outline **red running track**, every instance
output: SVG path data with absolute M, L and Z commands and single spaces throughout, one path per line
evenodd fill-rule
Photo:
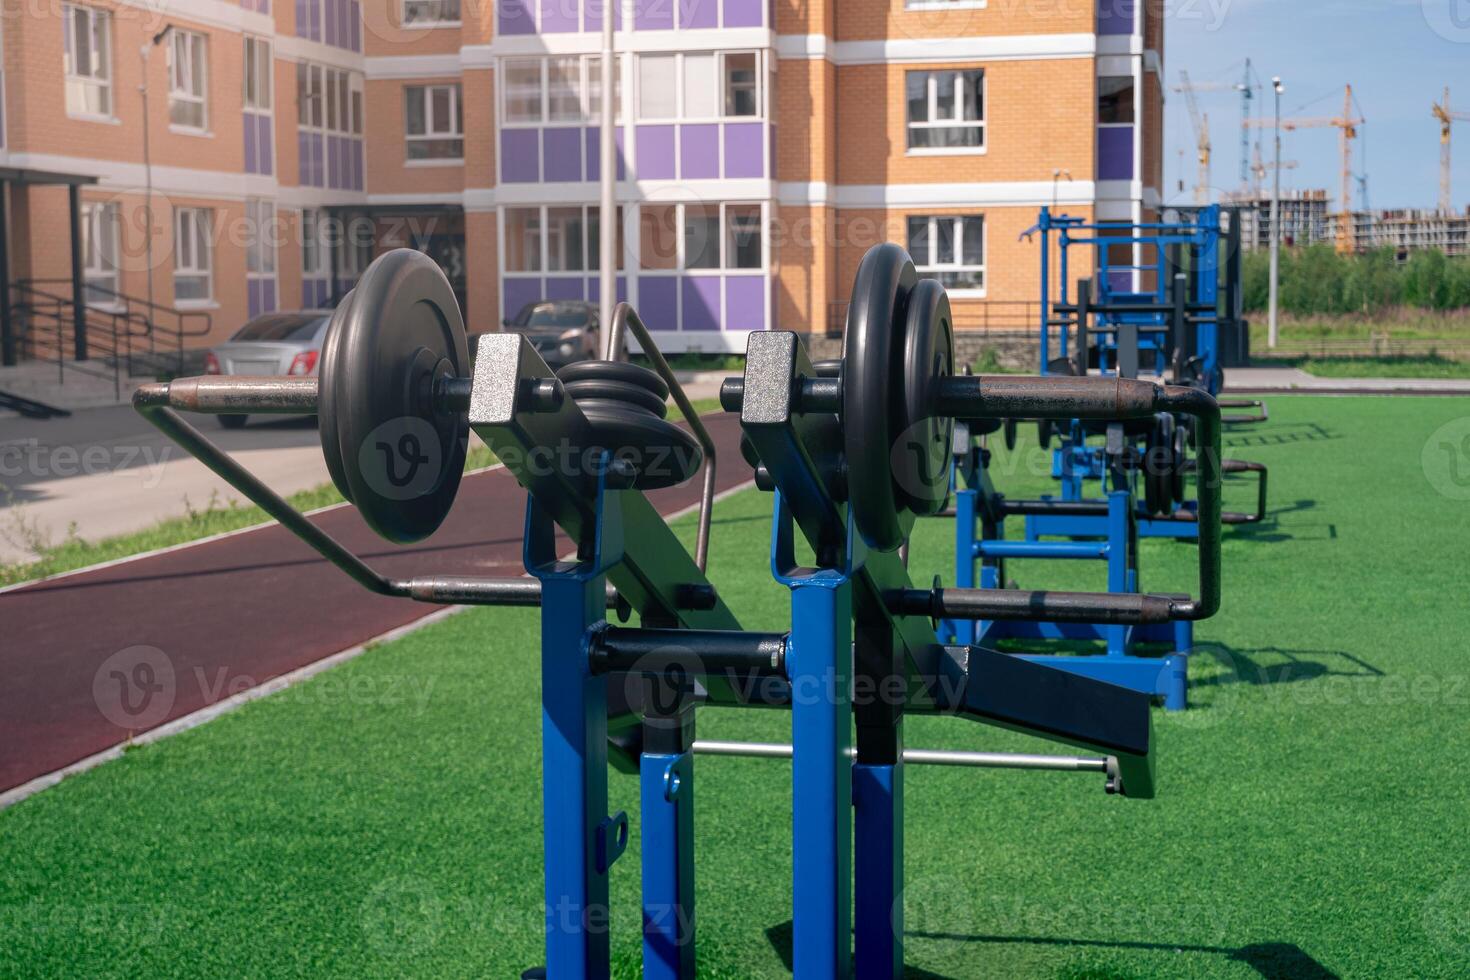
M 281 527 L 273 525 L 108 567 L 79 573 L 0 594 L 0 793 L 126 741 L 131 731 L 147 730 L 419 619 L 442 608 L 368 593 Z M 521 551 L 526 495 L 503 468 L 466 477 L 449 518 L 432 538 L 408 548 L 391 547 L 373 534 L 352 507 L 338 507 L 315 516 L 317 524 L 392 578 L 432 574 L 523 575 Z M 738 418 L 719 414 L 705 417 L 719 454 L 717 493 L 751 479 L 750 469 L 738 453 Z M 698 503 L 702 477 L 651 496 L 665 515 Z

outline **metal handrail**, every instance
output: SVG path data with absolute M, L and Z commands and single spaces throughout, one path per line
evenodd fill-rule
M 205 310 L 185 310 L 127 294 L 93 283 L 86 287 L 93 294 L 101 293 L 111 297 L 122 307 L 115 310 L 89 303 L 84 304 L 87 314 L 117 318 L 142 327 L 141 332 L 128 331 L 131 336 L 161 337 L 172 342 L 166 346 L 177 356 L 179 371 L 183 368 L 185 338 L 209 336 L 213 328 L 213 316 Z M 74 302 L 69 292 L 73 281 L 68 278 L 34 278 L 16 281 L 11 287 L 69 305 Z M 60 296 L 39 286 L 63 285 L 68 292 Z M 172 316 L 174 323 L 170 325 L 160 319 L 160 315 Z M 186 325 L 191 321 L 200 321 L 200 326 L 191 329 Z M 159 345 L 150 343 L 149 352 L 157 352 Z
M 658 374 L 666 383 L 674 400 L 702 447 L 706 460 L 696 545 L 695 562 L 701 572 L 706 572 L 717 463 L 715 444 L 686 395 L 681 384 L 654 342 L 649 332 L 631 305 L 622 301 L 615 309 L 607 340 L 610 359 L 619 360 L 626 354 L 624 332 L 630 329 Z

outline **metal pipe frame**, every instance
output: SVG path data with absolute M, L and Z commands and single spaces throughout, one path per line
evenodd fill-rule
M 1101 758 L 1051 755 L 915 749 L 904 748 L 902 757 L 905 764 L 975 768 L 1108 773 L 1108 758 Z M 781 743 L 756 743 L 710 740 L 695 740 L 693 750 L 698 755 L 770 759 L 792 759 L 793 745 Z M 856 748 L 848 748 L 847 755 L 856 759 Z
M 607 341 L 610 359 L 620 359 L 625 353 L 625 331 L 631 331 L 656 371 L 668 386 L 672 397 L 702 447 L 706 460 L 696 543 L 695 562 L 701 572 L 706 571 L 714 491 L 716 479 L 717 451 L 713 440 L 692 405 L 679 381 L 631 304 L 622 301 L 616 306 Z

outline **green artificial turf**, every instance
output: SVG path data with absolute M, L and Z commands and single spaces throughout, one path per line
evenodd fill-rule
M 1095 775 L 910 768 L 906 776 L 906 930 L 912 978 L 1464 977 L 1470 970 L 1470 664 L 1466 660 L 1470 470 L 1470 400 L 1291 397 L 1270 398 L 1271 423 L 1227 433 L 1231 454 L 1271 466 L 1272 521 L 1227 535 L 1224 611 L 1198 628 L 1190 711 L 1155 715 L 1161 790 L 1153 802 L 1106 797 Z M 181 736 L 137 749 L 0 813 L 0 976 L 513 976 L 541 960 L 540 800 L 537 613 L 519 609 L 465 612 Z M 790 916 L 790 767 L 777 761 L 701 758 L 696 791 L 700 976 L 710 978 L 783 977 Z M 710 574 L 748 629 L 784 629 L 790 606 L 768 571 L 769 497 L 752 491 L 725 500 L 715 522 Z M 614 773 L 611 804 L 634 818 L 630 850 L 613 869 L 615 975 L 639 975 L 637 782 Z M 914 718 L 906 729 L 911 747 L 1037 751 L 1046 744 L 952 718 Z M 1156 591 L 1192 588 L 1194 547 L 1155 539 L 1143 544 L 1143 585 Z M 787 740 L 790 720 L 782 712 L 705 712 L 702 737 Z M 1092 564 L 1015 562 L 1009 573 L 1026 587 L 1101 588 L 1104 570 Z M 951 524 L 923 521 L 914 539 L 913 578 L 951 577 Z M 1044 458 L 1027 444 L 996 456 L 997 483 L 1017 496 L 1047 487 Z M 1245 510 L 1251 491 L 1232 487 L 1226 506 Z

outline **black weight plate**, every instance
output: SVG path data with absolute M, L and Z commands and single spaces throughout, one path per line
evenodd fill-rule
M 878 551 L 895 551 L 904 541 L 905 529 L 899 510 L 891 462 L 892 434 L 891 420 L 901 409 L 895 339 L 905 321 L 909 296 L 918 280 L 910 256 L 899 246 L 887 243 L 872 247 L 864 256 L 854 282 L 845 334 L 844 347 L 842 420 L 848 473 L 848 496 L 855 526 L 868 545 Z
M 591 424 L 597 448 L 607 450 L 614 458 L 628 460 L 635 474 L 634 487 L 641 490 L 656 490 L 684 482 L 696 473 L 702 461 L 702 449 L 694 436 L 676 424 L 618 402 L 594 399 L 576 403 Z
M 607 379 L 586 379 L 563 383 L 567 395 L 580 404 L 585 400 L 619 401 L 624 402 L 662 418 L 667 416 L 667 403 L 659 398 L 657 394 L 642 386 L 621 381 Z
M 339 424 L 335 408 L 337 404 L 334 379 L 341 377 L 338 366 L 340 345 L 338 341 L 342 334 L 341 324 L 349 315 L 356 291 L 351 289 L 339 302 L 332 315 L 325 335 L 319 363 L 318 427 L 324 458 L 334 485 L 346 500 L 351 501 L 351 488 L 348 482 L 338 434 Z
M 1001 430 L 1003 423 L 1002 419 L 972 419 L 968 420 L 971 436 L 989 435 Z
M 1045 450 L 1050 448 L 1055 429 L 1053 421 L 1048 419 L 1042 419 L 1037 422 L 1038 434 L 1038 441 L 1041 448 Z
M 1004 436 L 1004 443 L 1008 451 L 1014 451 L 1017 444 L 1017 421 L 1013 418 L 1007 418 L 1004 422 L 1003 426 Z
M 666 383 L 655 371 L 632 363 L 621 361 L 590 360 L 577 362 L 562 367 L 556 374 L 566 384 L 587 381 L 615 381 L 637 386 L 654 393 L 661 405 L 668 397 L 670 392 Z
M 1054 359 L 1048 362 L 1047 367 L 1047 373 L 1051 375 L 1074 376 L 1079 374 L 1076 365 L 1070 358 L 1063 357 Z
M 423 539 L 437 529 L 450 509 L 463 471 L 469 431 L 466 415 L 435 410 L 434 384 L 447 377 L 468 377 L 469 361 L 463 323 L 451 285 L 435 262 L 420 251 L 399 248 L 376 259 L 359 280 L 352 303 L 337 323 L 326 396 L 331 401 L 343 467 L 353 501 L 369 525 L 381 536 L 403 544 Z
M 1155 417 L 1153 426 L 1148 435 L 1143 461 L 1143 473 L 1146 511 L 1151 515 L 1172 513 L 1172 477 L 1170 471 L 1170 460 L 1173 450 L 1173 416 L 1162 414 Z
M 902 413 L 896 420 L 891 459 L 900 502 L 913 514 L 926 517 L 941 510 L 947 498 L 953 418 L 934 414 L 941 382 L 954 374 L 953 331 L 949 301 L 943 286 L 934 279 L 920 280 L 910 294 L 904 323 L 902 371 L 899 376 Z

